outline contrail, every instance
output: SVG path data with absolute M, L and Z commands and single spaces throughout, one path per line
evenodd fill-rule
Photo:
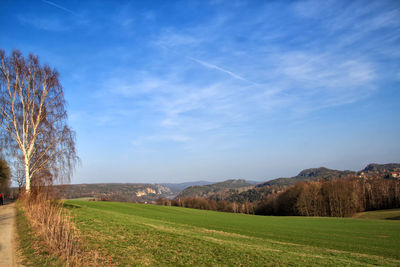
M 73 11 L 69 9 L 59 5 L 50 1 L 44 0 L 42 0 L 42 2 L 46 3 L 60 9 L 72 14 L 76 15 L 78 14 Z
M 239 75 L 236 74 L 232 72 L 222 68 L 213 64 L 208 63 L 192 57 L 186 57 L 189 58 L 191 60 L 196 62 L 206 67 L 211 69 L 215 69 L 225 73 L 235 78 L 252 84 L 257 86 L 258 84 L 254 82 L 248 80 Z

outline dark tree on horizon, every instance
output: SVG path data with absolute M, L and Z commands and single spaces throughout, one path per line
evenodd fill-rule
M 7 192 L 8 191 L 10 186 L 11 176 L 10 169 L 8 163 L 0 156 L 0 192 L 3 193 Z

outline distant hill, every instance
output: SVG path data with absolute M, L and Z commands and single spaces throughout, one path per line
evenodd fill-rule
M 368 164 L 362 171 L 363 172 L 372 172 L 383 173 L 390 172 L 398 170 L 400 170 L 400 164 L 398 163 L 394 163 L 382 164 L 370 163 L 372 164 Z
M 238 188 L 248 189 L 254 187 L 254 185 L 242 179 L 236 179 L 238 180 L 230 179 L 232 180 L 227 180 L 222 182 L 201 186 L 192 186 L 185 189 L 181 192 L 178 194 L 177 198 L 190 197 L 208 197 L 212 195 L 233 189 L 240 189 Z
M 274 179 L 263 183 L 259 183 L 242 179 L 235 180 L 233 179 L 217 183 L 213 183 L 205 181 L 200 181 L 181 183 L 143 184 L 136 184 L 130 183 L 122 184 L 114 183 L 94 184 L 64 185 L 55 187 L 61 197 L 68 198 L 93 197 L 99 199 L 118 201 L 141 202 L 146 202 L 150 203 L 155 202 L 158 198 L 191 197 L 204 197 L 216 200 L 224 200 L 243 203 L 247 201 L 250 202 L 262 200 L 264 196 L 273 193 L 280 192 L 286 187 L 301 181 L 329 180 L 354 176 L 372 177 L 389 174 L 389 173 L 400 169 L 400 163 L 381 164 L 371 163 L 362 170 L 358 172 L 346 170 L 343 171 L 330 169 L 323 167 L 306 169 L 302 171 L 294 177 Z
M 172 198 L 186 188 L 191 186 L 211 184 L 213 182 L 201 181 L 193 181 L 195 182 L 175 183 L 154 184 L 132 183 L 112 183 L 90 184 L 79 184 L 61 185 L 54 187 L 60 196 L 67 199 L 87 197 L 93 197 L 99 199 L 118 201 L 139 202 L 146 202 L 150 203 L 153 202 L 159 198 Z
M 278 185 L 279 186 L 286 186 L 295 184 L 300 181 L 313 181 L 322 179 L 325 180 L 330 180 L 334 178 L 339 178 L 346 177 L 350 175 L 355 175 L 357 172 L 347 170 L 343 171 L 330 169 L 323 167 L 318 168 L 314 168 L 306 169 L 302 171 L 296 176 L 288 178 L 279 178 L 268 181 L 264 183 L 258 184 L 257 187 L 270 186 Z
M 262 181 L 248 180 L 245 181 L 251 184 L 255 184 L 253 185 L 257 184 L 262 183 Z
M 267 195 L 273 193 L 281 192 L 285 187 L 293 185 L 299 182 L 303 182 L 321 180 L 326 180 L 339 179 L 353 176 L 357 176 L 367 178 L 373 178 L 378 176 L 385 177 L 388 173 L 396 170 L 400 170 L 400 164 L 396 163 L 384 164 L 377 164 L 373 163 L 368 165 L 362 170 L 357 172 L 346 170 L 343 171 L 330 169 L 323 167 L 306 169 L 302 171 L 296 176 L 287 178 L 278 178 L 262 183 L 257 184 L 254 188 L 250 188 L 247 190 L 228 190 L 223 193 L 225 194 L 213 195 L 209 195 L 208 198 L 216 200 L 226 200 L 226 201 L 243 203 L 247 201 L 249 202 L 260 201 Z
M 174 197 L 175 195 L 169 187 L 156 184 L 141 184 L 119 183 L 104 183 L 100 184 L 82 184 L 60 185 L 55 187 L 55 189 L 58 193 L 60 197 L 68 199 L 87 197 L 93 197 L 98 199 L 118 201 L 139 202 L 152 202 L 161 197 L 166 198 Z
M 366 166 L 363 170 L 357 172 L 353 171 L 345 170 L 343 171 L 330 169 L 323 167 L 306 169 L 302 171 L 296 176 L 288 178 L 281 178 L 275 179 L 262 183 L 258 184 L 257 187 L 272 186 L 276 185 L 280 186 L 284 186 L 293 185 L 301 181 L 314 181 L 322 179 L 323 180 L 328 180 L 347 177 L 351 175 L 357 175 L 362 172 L 367 174 L 378 173 L 387 173 L 395 170 L 400 169 L 400 164 L 396 163 L 382 164 L 371 163 Z
M 193 181 L 193 182 L 175 183 L 161 183 L 160 185 L 167 187 L 174 193 L 178 194 L 178 193 L 187 188 L 193 186 L 202 186 L 211 184 L 214 182 L 202 181 Z

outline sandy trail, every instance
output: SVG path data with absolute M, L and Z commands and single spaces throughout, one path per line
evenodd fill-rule
M 0 266 L 4 267 L 13 266 L 21 266 L 16 263 L 15 251 L 14 236 L 15 219 L 16 215 L 15 204 L 9 204 L 0 206 Z

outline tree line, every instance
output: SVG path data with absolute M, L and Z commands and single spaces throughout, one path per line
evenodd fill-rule
M 267 215 L 288 215 L 311 216 L 322 216 L 343 217 L 350 216 L 358 212 L 372 210 L 396 208 L 400 207 L 400 180 L 379 178 L 369 179 L 355 178 L 337 179 L 330 181 L 300 182 L 293 186 L 288 188 L 284 192 L 269 195 L 257 206 L 256 213 Z
M 400 208 L 400 180 L 389 179 L 379 176 L 367 179 L 354 176 L 350 176 L 347 178 L 335 179 L 328 181 L 299 182 L 292 186 L 287 187 L 279 192 L 268 190 L 263 199 L 252 202 L 246 201 L 241 203 L 235 201 L 219 200 L 195 197 L 172 199 L 159 199 L 156 204 L 170 206 L 176 206 L 199 209 L 239 213 L 266 215 L 295 216 L 321 216 L 342 217 L 351 216 L 358 212 L 372 210 L 396 208 Z
M 155 203 L 159 205 L 170 206 L 174 206 L 190 208 L 206 210 L 209 210 L 225 212 L 241 213 L 250 214 L 255 214 L 255 207 L 254 203 L 248 202 L 247 201 L 243 203 L 233 202 L 222 200 L 217 201 L 213 199 L 204 198 L 198 197 L 189 197 L 185 198 L 171 199 L 159 198 Z

